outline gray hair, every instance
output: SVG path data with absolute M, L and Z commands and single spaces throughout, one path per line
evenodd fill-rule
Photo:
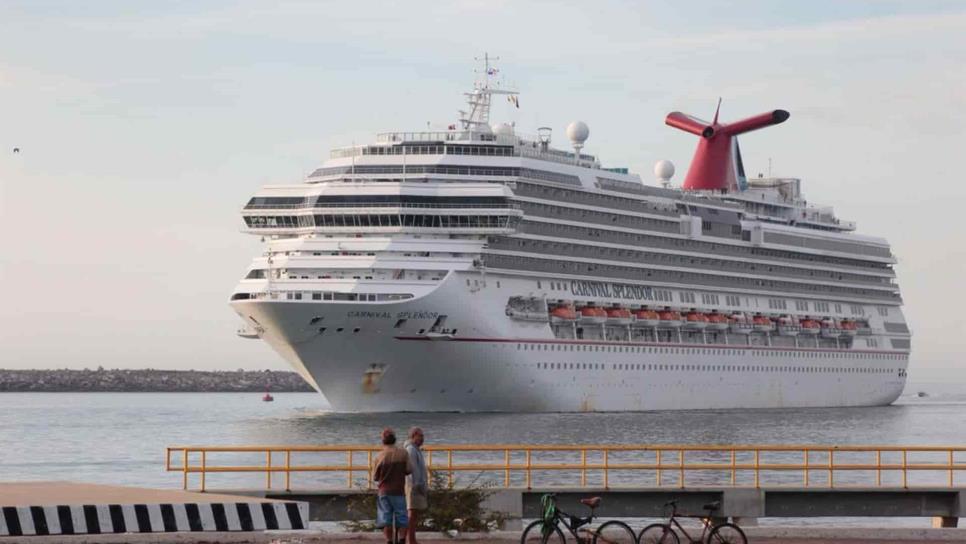
M 411 439 L 415 437 L 416 434 L 424 434 L 422 429 L 419 427 L 412 427 L 409 431 L 409 436 Z

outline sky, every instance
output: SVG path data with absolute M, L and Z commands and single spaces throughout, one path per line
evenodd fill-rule
M 746 171 L 801 178 L 809 202 L 834 205 L 839 216 L 858 222 L 860 233 L 885 237 L 891 242 L 914 341 L 910 380 L 966 382 L 966 298 L 964 294 L 966 185 L 961 166 L 966 147 L 966 2 L 872 0 L 791 2 L 749 1 L 600 2 L 473 0 L 392 2 L 65 2 L 0 1 L 0 250 L 0 368 L 288 368 L 265 344 L 234 335 L 239 322 L 226 301 L 261 244 L 241 231 L 240 207 L 265 183 L 295 183 L 325 160 L 331 148 L 369 141 L 380 131 L 443 127 L 454 121 L 483 51 L 495 55 L 506 83 L 521 91 L 520 109 L 495 108 L 492 120 L 515 122 L 522 133 L 549 125 L 562 146 L 564 126 L 579 118 L 591 127 L 585 151 L 598 155 L 606 166 L 627 166 L 653 183 L 652 166 L 659 158 L 672 160 L 682 181 L 695 146 L 694 137 L 663 125 L 664 115 L 678 109 L 707 119 L 722 96 L 722 122 L 781 107 L 792 112 L 787 123 L 741 137 Z

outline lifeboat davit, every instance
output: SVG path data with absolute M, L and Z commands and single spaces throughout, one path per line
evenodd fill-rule
M 606 310 L 607 320 L 608 324 L 629 325 L 634 319 L 632 314 L 627 308 L 611 308 Z
M 807 318 L 800 321 L 801 333 L 814 335 L 820 333 L 820 325 L 817 321 Z
M 794 320 L 788 317 L 780 317 L 778 320 L 778 330 L 779 334 L 789 336 L 796 336 L 800 333 L 800 328 Z
M 729 327 L 728 319 L 724 315 L 714 312 L 707 315 L 708 329 L 721 331 L 722 330 L 727 330 Z
M 690 329 L 701 330 L 705 329 L 708 325 L 707 317 L 702 312 L 690 311 L 685 316 L 685 327 Z
M 681 315 L 677 312 L 668 310 L 665 310 L 658 313 L 659 319 L 659 326 L 676 328 L 682 326 L 683 322 Z
M 856 322 L 849 320 L 843 320 L 840 324 L 841 331 L 842 335 L 849 336 L 856 336 L 858 327 Z
M 550 312 L 551 322 L 555 323 L 568 322 L 572 322 L 577 320 L 577 314 L 573 307 L 565 305 L 553 307 Z
M 748 320 L 746 315 L 742 313 L 734 313 L 728 318 L 730 329 L 732 332 L 740 334 L 747 334 L 753 331 L 753 325 Z
M 834 338 L 840 336 L 841 331 L 838 325 L 835 321 L 830 319 L 826 319 L 821 322 L 821 335 L 824 337 Z
M 769 318 L 764 316 L 758 315 L 753 318 L 752 322 L 754 330 L 761 332 L 772 332 L 775 328 L 774 322 Z
M 579 310 L 579 318 L 582 323 L 601 324 L 607 320 L 607 312 L 601 308 L 592 307 L 588 307 L 584 307 Z
M 657 327 L 660 321 L 660 318 L 657 312 L 646 308 L 634 312 L 636 319 L 634 323 L 635 326 L 644 327 Z

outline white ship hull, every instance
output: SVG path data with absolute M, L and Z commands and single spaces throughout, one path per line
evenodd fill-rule
M 506 298 L 532 291 L 533 280 L 503 275 L 452 272 L 436 289 L 424 296 L 394 303 L 266 300 L 238 300 L 231 304 L 244 320 L 258 322 L 260 336 L 284 357 L 340 411 L 619 411 L 888 405 L 897 399 L 904 386 L 908 353 L 899 351 L 693 344 L 669 342 L 617 342 L 555 338 L 549 323 L 512 319 L 505 314 Z M 444 330 L 429 331 L 440 316 L 446 316 Z M 467 277 L 479 283 L 470 288 Z

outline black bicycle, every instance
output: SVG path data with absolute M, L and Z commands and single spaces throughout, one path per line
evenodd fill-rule
M 665 503 L 665 508 L 670 507 L 671 511 L 668 522 L 649 525 L 642 530 L 639 536 L 639 544 L 680 544 L 680 539 L 674 529 L 675 528 L 683 534 L 691 544 L 747 544 L 747 539 L 741 528 L 732 523 L 724 522 L 717 522 L 713 514 L 720 508 L 720 500 L 706 504 L 702 507 L 707 511 L 707 516 L 701 516 L 703 530 L 698 539 L 694 539 L 677 520 L 677 501 L 673 500 Z
M 595 517 L 595 510 L 601 503 L 601 497 L 584 498 L 579 501 L 590 509 L 590 515 L 585 517 L 570 515 L 556 507 L 556 494 L 546 494 L 541 499 L 543 517 L 528 525 L 521 537 L 521 544 L 563 544 L 567 541 L 561 526 L 567 529 L 578 544 L 637 544 L 637 538 L 634 532 L 626 523 L 616 520 L 608 520 L 595 528 L 591 526 Z

